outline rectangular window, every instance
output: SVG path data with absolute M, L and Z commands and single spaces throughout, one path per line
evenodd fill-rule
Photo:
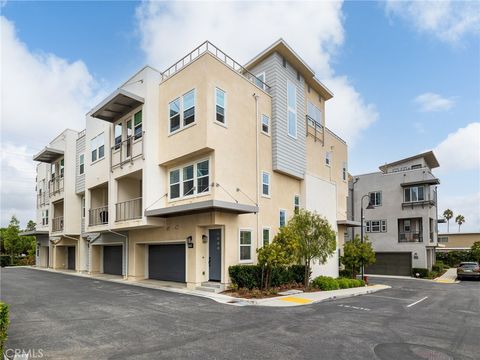
M 249 230 L 241 230 L 240 233 L 239 245 L 240 249 L 240 261 L 251 261 L 252 259 L 251 253 L 252 243 L 252 232 Z
M 55 178 L 56 168 L 56 163 L 52 163 L 51 166 L 51 179 L 53 180 Z
M 381 206 L 382 204 L 382 193 L 380 192 L 371 192 L 370 195 L 370 204 L 374 206 Z
M 346 181 L 347 179 L 347 163 L 345 162 L 343 162 L 342 173 L 342 177 L 343 181 Z
M 294 198 L 294 209 L 295 213 L 299 213 L 298 212 L 300 208 L 300 199 L 299 195 L 295 195 Z
M 412 187 L 404 189 L 404 202 L 410 202 L 423 201 L 425 200 L 424 187 L 422 186 L 415 186 L 417 187 Z
M 175 199 L 180 197 L 180 170 L 177 169 L 170 172 L 170 199 Z
M 268 228 L 263 228 L 263 246 L 265 246 L 269 244 L 270 240 L 270 229 Z
M 85 199 L 84 195 L 81 199 L 81 217 L 84 218 L 85 218 Z
M 215 120 L 223 124 L 227 123 L 226 122 L 225 110 L 226 106 L 225 105 L 226 101 L 225 97 L 226 95 L 224 91 L 218 88 L 215 89 L 215 93 L 216 103 L 215 102 L 216 110 L 216 115 Z
M 197 193 L 201 193 L 209 191 L 209 162 L 210 161 L 207 160 L 197 163 Z
M 178 98 L 173 101 L 169 104 L 170 128 L 170 132 L 174 132 L 180 128 L 180 99 Z
M 183 168 L 183 178 L 182 176 L 183 184 L 183 196 L 193 195 L 194 191 L 194 165 L 190 165 Z
M 366 221 L 366 232 L 371 232 L 371 221 Z
M 131 138 L 133 133 L 132 130 L 132 120 L 128 120 L 126 123 L 126 135 L 127 139 L 126 144 L 126 156 L 127 158 L 131 156 L 131 145 L 132 141 Z
M 209 191 L 209 160 L 205 160 L 194 164 L 187 165 L 180 169 L 170 170 L 169 175 L 170 199 L 176 199 L 182 197 L 186 197 L 207 192 Z
M 84 174 L 84 154 L 80 154 L 79 157 L 79 173 L 80 175 Z
M 138 111 L 140 112 L 135 113 L 134 118 L 134 138 L 135 140 L 140 138 L 143 136 L 142 125 L 142 110 Z
M 331 166 L 333 154 L 331 151 L 327 151 L 325 154 L 325 165 L 330 166 Z
M 97 136 L 91 140 L 91 149 L 92 163 L 104 157 L 104 134 L 102 133 Z
M 297 112 L 296 108 L 297 98 L 297 89 L 295 85 L 289 81 L 287 81 L 287 110 L 288 132 L 289 135 L 296 138 L 297 134 Z
M 284 227 L 286 224 L 286 210 L 282 210 L 284 209 L 280 210 L 279 217 L 279 225 L 280 227 Z
M 266 80 L 265 76 L 265 72 L 263 72 L 261 73 L 256 75 L 255 80 L 255 84 L 259 87 L 264 90 L 266 90 L 266 86 L 265 84 Z
M 104 157 L 104 148 L 105 150 L 104 141 L 104 135 L 103 133 L 99 135 L 98 136 L 98 158 L 101 159 Z
M 380 221 L 376 220 L 372 220 L 371 223 L 371 232 L 380 232 Z
M 387 220 L 381 220 L 381 232 L 387 232 Z
M 122 138 L 122 123 L 117 123 L 116 125 L 115 123 L 114 134 L 114 149 L 116 150 L 120 149 Z
M 307 103 L 307 107 L 308 123 L 313 126 L 321 126 L 322 124 L 322 114 L 321 110 L 312 103 L 309 100 Z
M 262 172 L 262 195 L 265 196 L 270 196 L 270 174 L 266 172 Z
M 187 126 L 195 121 L 195 92 L 196 91 L 192 90 L 184 95 L 183 96 L 183 126 Z
M 60 162 L 60 177 L 62 177 L 63 179 L 64 175 L 64 159 L 61 159 Z
M 404 220 L 403 225 L 404 223 L 404 232 L 410 232 L 411 230 L 411 224 L 410 220 Z
M 266 134 L 269 134 L 269 128 L 270 120 L 268 116 L 263 114 L 262 117 L 262 132 Z

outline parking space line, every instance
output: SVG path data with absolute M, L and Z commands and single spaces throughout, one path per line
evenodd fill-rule
M 427 296 L 415 302 L 408 305 L 406 306 L 409 307 L 413 306 L 423 301 L 429 297 Z
M 369 294 L 368 297 L 374 297 L 390 299 L 397 300 L 406 301 L 410 301 L 410 299 L 401 298 L 393 297 L 386 296 L 376 295 Z

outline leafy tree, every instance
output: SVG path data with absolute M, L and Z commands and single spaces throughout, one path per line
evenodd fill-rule
M 465 223 L 465 219 L 463 215 L 457 215 L 456 219 L 455 217 L 455 222 L 458 224 L 459 228 L 458 232 L 459 231 L 460 232 L 461 225 L 464 223 Z
M 26 230 L 29 231 L 34 231 L 36 228 L 36 224 L 33 220 L 29 220 L 27 224 Z
M 294 262 L 295 258 L 296 243 L 295 238 L 287 227 L 282 227 L 271 243 L 266 245 L 259 249 L 257 249 L 258 259 L 258 263 L 264 270 L 263 278 L 262 279 L 263 285 L 266 289 L 270 288 L 272 269 L 276 267 L 291 265 Z
M 287 224 L 287 227 L 296 241 L 297 245 L 296 250 L 297 260 L 305 265 L 305 288 L 308 288 L 310 271 L 312 262 L 319 261 L 320 264 L 324 264 L 328 258 L 336 251 L 336 234 L 326 219 L 314 212 L 302 209 L 300 209 Z
M 447 232 L 449 232 L 449 222 L 452 217 L 453 219 L 453 211 L 449 209 L 447 209 L 443 212 L 443 216 L 447 221 Z
M 476 260 L 478 262 L 480 262 L 480 241 L 476 241 L 472 246 L 470 251 L 472 258 Z
M 18 254 L 20 250 L 20 241 L 19 230 L 20 232 L 19 222 L 15 215 L 13 215 L 8 226 L 5 230 L 2 235 L 4 248 L 5 248 L 6 252 L 10 254 L 12 263 L 13 265 L 13 256 Z
M 357 273 L 361 265 L 369 265 L 375 263 L 375 252 L 374 252 L 371 244 L 368 240 L 368 236 L 365 236 L 365 241 L 362 243 L 359 235 L 357 234 L 354 239 L 345 243 L 344 248 L 344 254 L 341 258 L 341 262 L 346 268 L 351 269 L 352 274 L 352 278 L 356 278 Z

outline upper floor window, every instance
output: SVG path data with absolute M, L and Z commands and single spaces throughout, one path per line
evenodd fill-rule
M 284 227 L 286 224 L 286 210 L 281 209 L 279 215 L 279 225 L 280 227 Z
M 102 133 L 95 137 L 91 140 L 91 159 L 92 163 L 100 159 L 104 158 L 104 152 L 105 154 L 104 147 L 104 133 Z
M 298 212 L 300 208 L 300 199 L 299 195 L 295 195 L 294 198 L 294 209 L 295 213 L 299 213 Z
M 266 172 L 262 172 L 262 195 L 265 196 L 270 196 L 270 174 Z
M 263 246 L 265 246 L 269 244 L 270 240 L 270 229 L 268 228 L 263 228 L 263 233 L 262 231 L 263 239 Z
M 85 197 L 84 195 L 81 199 L 81 217 L 84 218 L 85 218 Z
M 191 90 L 180 98 L 173 100 L 169 105 L 169 128 L 170 132 L 174 132 L 194 122 L 195 120 L 195 90 Z
M 56 163 L 52 163 L 50 169 L 51 167 L 51 178 L 54 179 L 55 177 L 56 172 L 56 168 L 57 164 Z
M 325 165 L 330 166 L 331 166 L 333 154 L 333 152 L 329 151 L 328 150 L 325 154 Z
M 48 209 L 43 211 L 42 212 L 42 225 L 46 226 L 47 224 L 48 226 L 49 216 L 49 211 Z
M 215 92 L 215 97 L 216 115 L 215 120 L 223 124 L 227 123 L 226 122 L 225 107 L 226 109 L 226 98 L 225 100 L 226 95 L 224 91 L 216 87 Z
M 343 181 L 346 181 L 347 179 L 347 162 L 343 162 L 342 171 L 342 177 Z
M 268 116 L 263 114 L 262 117 L 262 121 L 261 125 L 262 129 L 262 132 L 266 134 L 270 134 L 269 133 L 270 120 Z
M 170 199 L 176 199 L 203 193 L 209 191 L 209 159 L 192 164 L 190 164 L 179 169 L 170 170 L 169 177 Z
M 410 202 L 423 201 L 425 200 L 424 187 L 422 186 L 416 186 L 414 187 L 405 188 L 404 191 L 404 202 Z
M 79 157 L 79 175 L 85 174 L 84 173 L 84 154 L 80 154 Z
M 366 232 L 386 232 L 387 230 L 387 221 L 385 220 L 369 220 L 367 221 L 366 222 Z
M 382 204 L 382 193 L 379 191 L 375 192 L 372 192 L 368 195 L 370 195 L 370 204 L 374 206 L 381 206 Z
M 62 177 L 63 179 L 64 175 L 64 159 L 61 159 L 59 164 L 60 166 L 60 177 Z
M 120 148 L 122 140 L 122 123 L 117 123 L 116 125 L 115 123 L 114 134 L 114 149 L 117 150 Z
M 265 83 L 266 81 L 265 72 L 263 72 L 261 73 L 256 75 L 255 80 L 255 84 L 259 87 L 264 90 L 266 90 L 266 86 Z
M 142 116 L 143 118 L 142 110 L 141 110 L 134 114 L 134 138 L 135 140 L 141 138 L 143 134 L 142 127 Z
M 315 126 L 313 125 L 321 126 L 322 124 L 322 111 L 312 103 L 309 100 L 307 103 L 307 109 L 308 121 L 310 125 Z
M 297 89 L 295 85 L 291 82 L 287 80 L 287 113 L 288 135 L 296 138 L 297 134 L 297 112 L 296 108 L 297 98 Z
M 422 168 L 422 165 L 420 164 L 414 164 L 416 165 L 412 165 L 411 168 L 412 169 L 418 169 Z

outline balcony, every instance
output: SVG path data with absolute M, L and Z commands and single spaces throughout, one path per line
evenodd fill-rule
M 52 219 L 52 232 L 59 232 L 63 231 L 64 227 L 64 218 L 63 216 L 59 216 Z
M 122 221 L 138 219 L 142 218 L 142 197 L 117 203 L 116 206 L 116 221 Z
M 322 124 L 317 121 L 308 115 L 306 115 L 306 122 L 307 136 L 310 135 L 314 137 L 315 141 L 319 140 L 323 142 L 324 130 Z
M 399 242 L 402 243 L 423 243 L 422 232 L 418 231 L 413 231 L 415 232 L 404 232 L 399 233 Z
M 58 193 L 63 192 L 64 188 L 64 180 L 63 176 L 56 176 L 49 181 L 49 188 L 50 196 L 52 196 Z
M 101 206 L 103 207 L 94 208 L 89 210 L 89 226 L 95 226 L 99 225 L 108 224 L 108 206 Z
M 48 194 L 44 192 L 42 193 L 37 195 L 37 207 L 39 208 L 49 204 L 49 196 L 47 195 Z
M 398 243 L 423 243 L 423 227 L 422 218 L 408 218 L 406 219 L 398 219 L 398 230 L 399 236 Z
M 135 159 L 144 157 L 144 138 L 145 132 L 143 131 L 140 137 L 130 136 L 126 139 L 116 144 L 110 149 L 111 153 L 110 160 L 111 158 L 111 171 L 118 167 L 122 168 L 125 164 L 129 163 L 133 163 Z

